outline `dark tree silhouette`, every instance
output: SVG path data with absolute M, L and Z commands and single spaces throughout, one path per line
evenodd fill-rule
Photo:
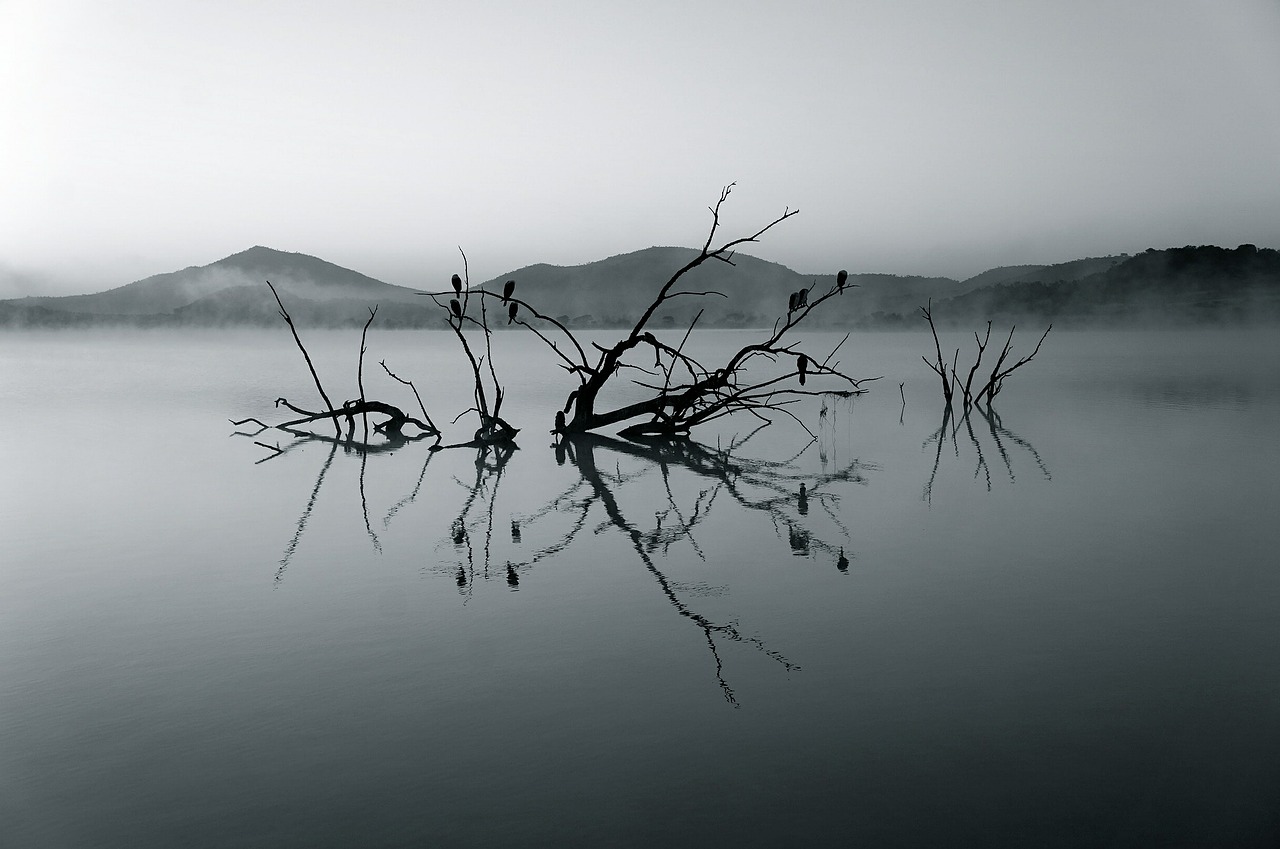
M 348 442 L 353 438 L 355 420 L 358 415 L 364 423 L 364 443 L 368 445 L 369 415 L 380 416 L 383 420 L 374 422 L 374 432 L 396 441 L 401 440 L 403 428 L 411 424 L 420 432 L 418 437 L 433 436 L 439 439 L 440 432 L 431 421 L 413 383 L 394 376 L 383 361 L 382 366 L 392 378 L 412 388 L 422 410 L 422 420 L 410 415 L 391 403 L 365 398 L 363 377 L 363 364 L 368 330 L 376 317 L 377 307 L 372 308 L 362 331 L 357 370 L 358 398 L 346 401 L 336 410 L 324 388 L 310 356 L 302 342 L 292 318 L 272 284 L 267 281 L 279 307 L 279 313 L 290 329 L 296 344 L 302 354 L 319 393 L 326 407 L 326 411 L 312 411 L 293 404 L 283 397 L 277 398 L 275 405 L 296 413 L 299 417 L 274 425 L 267 425 L 255 417 L 231 421 L 236 428 L 250 423 L 260 426 L 258 433 L 273 428 L 289 432 L 296 436 L 315 436 L 303 426 L 327 420 L 333 423 L 337 440 L 342 438 L 340 419 L 346 419 L 348 427 Z M 258 442 L 260 446 L 279 452 L 284 451 L 280 447 Z
M 1015 327 L 1011 327 L 1007 338 L 986 381 L 975 392 L 973 386 L 974 377 L 981 365 L 983 357 L 990 340 L 992 323 L 988 320 L 985 335 L 980 338 L 975 331 L 974 336 L 977 347 L 977 353 L 962 385 L 958 371 L 959 347 L 954 353 L 952 363 L 948 366 L 943 357 L 930 303 L 920 308 L 921 316 L 929 325 L 935 345 L 934 360 L 922 357 L 927 366 L 939 376 L 946 411 L 951 411 L 955 389 L 959 388 L 962 393 L 961 414 L 967 416 L 972 408 L 979 407 L 984 401 L 988 411 L 995 398 L 1003 388 L 1005 380 L 1015 371 L 1030 362 L 1039 351 L 1052 326 L 1047 327 L 1031 353 L 1006 366 L 1009 357 L 1012 352 L 1012 340 Z
M 510 280 L 502 293 L 476 290 L 477 297 L 499 299 L 508 306 L 508 320 L 527 328 L 550 347 L 564 369 L 579 381 L 555 416 L 552 432 L 568 436 L 626 424 L 621 434 L 631 438 L 682 436 L 697 426 L 736 412 L 749 412 L 767 421 L 769 412 L 781 412 L 799 421 L 787 408 L 803 395 L 860 394 L 863 381 L 844 375 L 834 357 L 844 340 L 823 357 L 811 356 L 783 338 L 825 301 L 847 290 L 847 273 L 839 275 L 824 288 L 817 284 L 786 295 L 779 293 L 779 303 L 787 297 L 787 309 L 764 339 L 744 346 L 719 367 L 706 366 L 684 350 L 702 312 L 697 313 L 678 345 L 659 340 L 648 328 L 660 306 L 677 297 L 728 297 L 724 292 L 684 289 L 685 276 L 710 259 L 733 265 L 734 248 L 754 242 L 775 226 L 799 213 L 789 209 L 756 231 L 713 247 L 720 225 L 721 210 L 734 185 L 725 186 L 713 208 L 710 231 L 698 255 L 676 271 L 659 288 L 628 334 L 609 347 L 583 344 L 568 327 L 515 296 L 516 285 Z M 622 373 L 643 375 L 632 382 L 651 393 L 643 400 L 609 407 L 600 400 L 603 392 Z M 812 390 L 803 388 L 810 377 L 832 378 L 842 389 Z M 782 361 L 792 366 L 780 374 L 761 375 L 751 367 Z M 641 350 L 653 355 L 652 367 L 637 362 Z M 800 389 L 788 385 L 791 379 L 799 380 Z

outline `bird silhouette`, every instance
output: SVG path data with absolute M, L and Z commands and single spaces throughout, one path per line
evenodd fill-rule
M 515 286 L 515 280 L 510 280 L 505 283 L 502 296 L 502 302 L 507 303 L 513 293 Z
M 848 272 L 842 269 L 837 274 L 837 289 L 842 292 L 847 283 L 848 276 Z
M 450 304 L 450 309 L 454 316 L 460 319 L 462 316 L 462 312 L 460 302 L 456 299 L 451 299 Z
M 511 302 L 508 311 L 508 324 L 512 323 L 516 317 L 518 309 L 518 303 L 514 302 Z
M 809 362 L 807 356 L 803 354 L 800 354 L 797 362 L 799 383 L 805 386 L 806 378 L 806 374 Z
M 451 280 L 452 285 L 456 294 L 461 294 L 462 286 L 462 281 L 459 275 L 453 273 Z

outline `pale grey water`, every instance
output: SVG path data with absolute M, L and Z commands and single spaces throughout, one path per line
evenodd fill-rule
M 522 446 L 499 471 L 477 475 L 475 451 L 428 452 L 424 442 L 365 457 L 314 441 L 259 465 L 266 451 L 231 433 L 227 418 L 270 417 L 277 394 L 309 404 L 315 392 L 286 332 L 0 335 L 0 845 L 17 847 L 558 845 L 1275 846 L 1280 836 L 1279 333 L 1052 333 L 1040 357 L 1010 381 L 998 404 L 1002 430 L 979 420 L 936 443 L 940 409 L 923 333 L 856 336 L 841 358 L 851 373 L 886 375 L 867 397 L 802 412 L 820 439 L 782 421 L 751 439 L 740 456 L 787 464 L 749 467 L 730 482 L 604 446 L 558 463 L 546 431 L 564 386 L 544 353 L 515 335 L 500 337 L 497 364 L 513 384 L 508 407 Z M 412 405 L 376 361 L 418 381 L 438 422 L 467 406 L 453 343 L 443 334 L 373 333 L 367 366 L 369 394 Z M 353 396 L 358 332 L 307 336 L 334 395 Z M 702 437 L 712 445 L 751 428 L 744 420 Z M 791 493 L 803 480 L 816 489 L 803 516 Z M 706 350 L 740 339 L 729 332 L 707 334 Z M 785 496 L 750 481 L 778 480 Z

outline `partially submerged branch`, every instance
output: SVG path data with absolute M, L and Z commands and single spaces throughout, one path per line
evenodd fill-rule
M 685 345 L 698 319 L 694 318 L 679 345 L 673 347 L 658 339 L 648 326 L 663 304 L 676 297 L 727 297 L 723 292 L 679 289 L 688 274 L 711 259 L 732 265 L 735 247 L 757 241 L 770 229 L 799 213 L 789 209 L 751 234 L 713 245 L 720 227 L 720 213 L 734 186 L 729 184 L 711 209 L 712 223 L 701 251 L 664 282 L 628 334 L 609 347 L 593 343 L 593 356 L 566 325 L 543 315 L 526 302 L 513 297 L 514 284 L 509 283 L 501 295 L 481 289 L 475 292 L 481 299 L 500 298 L 509 311 L 509 320 L 528 328 L 553 350 L 564 368 L 579 380 L 556 415 L 552 432 L 559 435 L 581 434 L 631 422 L 620 432 L 627 437 L 666 438 L 688 434 L 694 427 L 733 413 L 746 412 L 767 421 L 770 413 L 781 413 L 799 421 L 786 407 L 803 395 L 826 394 L 818 390 L 795 389 L 784 385 L 794 379 L 803 387 L 813 375 L 833 379 L 845 395 L 863 393 L 863 382 L 842 372 L 834 358 L 840 344 L 819 360 L 782 339 L 827 299 L 842 294 L 847 287 L 847 273 L 842 271 L 820 295 L 817 284 L 789 295 L 787 314 L 777 320 L 767 339 L 741 347 L 723 366 L 709 367 L 685 351 Z M 661 377 L 661 384 L 635 379 L 632 384 L 651 391 L 647 398 L 608 409 L 600 402 L 601 394 L 624 369 Z M 750 370 L 763 361 L 776 364 L 779 360 L 794 364 L 792 369 L 763 378 Z M 551 326 L 569 343 L 563 347 L 521 316 L 521 312 Z M 640 351 L 653 355 L 652 370 L 634 361 Z M 455 309 L 455 320 L 460 324 L 465 314 Z
M 346 419 L 348 427 L 348 442 L 352 438 L 356 416 L 360 417 L 363 423 L 363 442 L 369 444 L 369 415 L 380 416 L 382 420 L 374 423 L 373 431 L 391 439 L 401 439 L 404 426 L 412 424 L 424 435 L 439 436 L 439 431 L 431 421 L 417 391 L 410 382 L 397 377 L 382 363 L 388 374 L 398 381 L 411 386 L 423 412 L 423 420 L 409 415 L 396 406 L 383 401 L 367 399 L 363 378 L 364 355 L 367 351 L 367 333 L 376 316 L 377 307 L 372 308 L 362 330 L 357 369 L 358 399 L 346 401 L 336 409 L 323 387 L 311 357 L 302 342 L 292 319 L 274 286 L 267 282 L 279 307 L 279 313 L 290 329 L 296 344 L 302 354 L 325 406 L 324 411 L 313 411 L 293 404 L 283 397 L 278 398 L 275 405 L 296 413 L 300 417 L 270 426 L 253 417 L 231 422 L 237 427 L 251 422 L 260 426 L 258 433 L 269 428 L 279 429 L 298 435 L 310 435 L 305 431 L 295 430 L 301 426 L 328 420 L 333 422 L 336 440 L 342 440 L 341 419 Z M 283 449 L 259 443 L 280 453 Z
M 472 293 L 469 277 L 469 268 L 465 253 L 460 250 L 464 264 L 464 276 L 451 275 L 452 293 L 425 293 L 445 312 L 445 322 L 458 340 L 472 372 L 474 409 L 480 420 L 480 425 L 476 430 L 471 441 L 460 445 L 492 445 L 512 442 L 518 430 L 500 416 L 505 392 L 498 379 L 493 362 L 491 335 L 484 298 L 480 297 L 480 316 L 478 320 L 468 311 Z M 483 334 L 484 355 L 477 357 L 463 331 L 464 325 L 471 325 Z M 492 386 L 492 405 L 484 374 L 485 361 Z M 450 297 L 446 304 L 441 297 Z
M 958 371 L 959 347 L 955 352 L 951 366 L 947 366 L 943 357 L 930 303 L 920 308 L 921 316 L 929 325 L 935 345 L 935 361 L 923 356 L 925 364 L 940 377 L 945 408 L 951 410 L 955 387 L 959 386 L 962 392 L 961 414 L 967 417 L 971 409 L 977 407 L 981 411 L 981 405 L 984 401 L 988 411 L 994 399 L 1002 390 L 1005 380 L 1015 371 L 1028 363 L 1035 357 L 1052 327 L 1052 323 L 1047 327 L 1031 353 L 1005 368 L 1005 364 L 1012 351 L 1012 340 L 1015 327 L 1011 327 L 1005 343 L 987 380 L 977 391 L 973 392 L 973 380 L 980 367 L 990 339 L 991 322 L 987 323 L 986 334 L 981 338 L 974 332 L 977 353 L 962 385 Z

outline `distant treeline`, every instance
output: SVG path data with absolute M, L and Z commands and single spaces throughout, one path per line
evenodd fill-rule
M 951 323 L 989 317 L 1007 320 L 1030 319 L 1062 325 L 1081 324 L 1186 323 L 1280 321 L 1280 252 L 1247 244 L 1233 250 L 1214 246 L 1191 246 L 1162 250 L 1151 249 L 1119 262 L 1104 271 L 1073 280 L 1007 282 L 984 287 L 937 302 L 933 310 L 940 321 Z M 870 325 L 897 325 L 916 320 L 916 315 L 880 315 L 870 317 Z

